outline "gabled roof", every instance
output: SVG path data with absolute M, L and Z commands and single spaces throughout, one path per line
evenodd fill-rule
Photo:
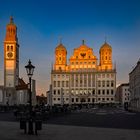
M 26 84 L 22 78 L 19 78 L 19 83 L 17 87 L 16 85 L 16 90 L 27 90 L 28 88 L 28 84 Z

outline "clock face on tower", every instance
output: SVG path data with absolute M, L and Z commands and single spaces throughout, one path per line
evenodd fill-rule
M 7 58 L 11 59 L 12 57 L 13 59 L 14 54 L 13 56 L 13 52 L 8 52 L 7 54 Z

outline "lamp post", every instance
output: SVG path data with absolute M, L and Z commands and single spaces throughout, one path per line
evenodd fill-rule
M 30 59 L 28 62 L 28 65 L 25 66 L 27 73 L 27 74 L 29 78 L 29 119 L 28 130 L 28 134 L 33 134 L 33 127 L 32 112 L 32 98 L 31 83 L 31 78 L 32 78 L 35 66 L 32 65 Z

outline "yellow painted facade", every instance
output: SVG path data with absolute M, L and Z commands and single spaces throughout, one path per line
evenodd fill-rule
M 54 70 L 70 71 L 82 69 L 88 69 L 103 70 L 112 70 L 112 48 L 109 44 L 105 42 L 101 47 L 99 52 L 100 56 L 99 64 L 97 58 L 94 54 L 93 49 L 84 44 L 84 40 L 82 44 L 77 48 L 74 49 L 74 52 L 72 56 L 70 57 L 68 65 L 67 62 L 67 51 L 63 44 L 61 43 L 56 47 L 55 52 L 55 57 Z

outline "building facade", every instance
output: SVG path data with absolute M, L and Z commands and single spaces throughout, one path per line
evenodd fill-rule
M 12 17 L 10 17 L 10 21 L 6 28 L 6 34 L 4 42 L 4 93 L 5 91 L 4 98 L 4 102 L 10 104 L 15 104 L 16 102 L 16 86 L 18 85 L 19 73 L 19 47 L 17 35 L 17 29 L 16 25 L 15 25 Z
M 94 55 L 93 49 L 84 44 L 84 40 L 81 45 L 77 48 L 75 48 L 73 54 L 70 58 L 68 64 L 67 63 L 67 51 L 63 44 L 61 42 L 55 49 L 55 60 L 51 73 L 51 85 L 52 87 L 50 91 L 51 97 L 50 97 L 52 101 L 51 100 L 52 105 L 57 104 L 84 104 L 103 103 L 105 104 L 110 103 L 114 103 L 115 101 L 116 83 L 116 69 L 113 65 L 112 60 L 112 48 L 109 44 L 105 42 L 101 47 L 99 52 L 100 56 L 100 60 L 98 64 L 98 58 Z
M 23 104 L 27 104 L 29 100 L 28 95 L 28 85 L 23 81 L 24 80 L 19 78 L 19 47 L 17 33 L 17 28 L 15 24 L 14 23 L 13 17 L 10 17 L 10 22 L 7 24 L 6 29 L 6 33 L 4 41 L 4 85 L 0 86 L 0 104 L 5 105 Z M 32 101 L 34 105 L 36 102 L 36 97 L 35 99 L 36 94 L 35 85 L 35 80 L 32 80 Z
M 123 106 L 125 106 L 125 104 L 129 104 L 130 100 L 130 96 L 129 87 L 129 83 L 125 83 L 121 84 L 121 85 L 117 87 L 116 94 L 116 98 L 119 103 Z
M 139 111 L 140 113 L 140 59 L 137 63 L 137 64 L 133 70 L 129 73 L 129 77 L 130 89 L 131 98 L 130 103 L 130 109 L 135 111 Z

